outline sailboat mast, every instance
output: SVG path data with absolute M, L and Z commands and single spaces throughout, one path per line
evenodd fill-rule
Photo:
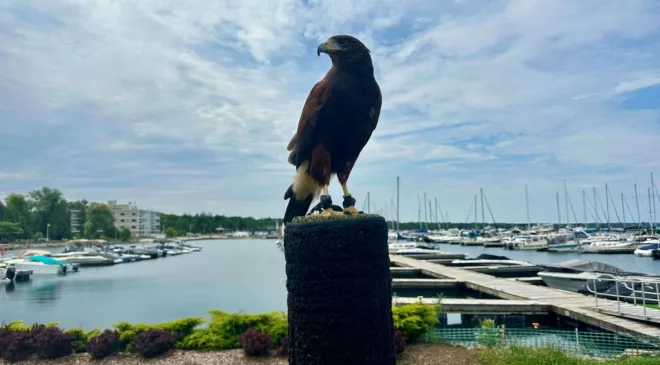
M 587 217 L 586 198 L 586 194 L 585 190 L 582 190 L 583 205 L 584 223 L 586 229 L 587 227 Z
M 621 200 L 623 215 L 623 222 L 625 228 L 626 218 L 625 202 L 624 199 L 624 193 L 621 193 Z
M 484 189 L 480 188 L 481 201 L 481 205 L 482 223 L 482 229 L 485 228 L 485 222 L 484 203 L 484 197 L 483 190 Z
M 653 222 L 655 225 L 656 217 L 656 204 L 655 187 L 653 173 L 651 173 L 651 187 L 652 197 L 653 205 L 652 203 L 653 213 Z
M 611 229 L 610 222 L 609 201 L 609 191 L 607 183 L 605 184 L 606 202 L 606 213 L 607 227 Z
M 560 205 L 559 200 L 559 194 L 560 193 L 556 192 L 556 201 L 557 205 L 558 221 L 558 229 L 560 228 L 562 220 L 561 222 L 561 219 Z
M 438 219 L 438 208 L 437 197 L 434 197 L 435 209 L 435 213 L 437 224 L 437 229 L 439 230 L 441 227 L 441 220 Z
M 565 203 L 565 208 L 567 223 L 567 228 L 570 224 L 570 218 L 568 206 L 568 196 L 567 191 L 566 182 L 567 181 L 563 180 L 564 189 Z
M 399 231 L 399 224 L 400 220 L 399 217 L 399 187 L 400 179 L 398 175 L 397 178 L 397 201 L 396 216 L 397 222 L 396 229 L 398 233 Z
M 370 192 L 368 192 L 367 195 L 367 212 L 369 215 L 370 211 L 370 206 L 371 208 L 370 199 Z
M 653 234 L 654 230 L 653 221 L 653 215 L 652 217 L 653 211 L 652 207 L 651 194 L 651 189 L 649 188 L 647 188 L 647 192 L 649 203 L 649 222 L 651 230 L 651 234 Z
M 599 224 L 599 220 L 600 222 L 599 216 L 597 200 L 597 195 L 595 186 L 591 188 L 593 188 L 593 195 L 594 207 L 596 219 L 596 225 L 598 228 Z
M 641 220 L 639 202 L 637 188 L 636 184 L 634 184 L 635 195 L 637 214 L 639 222 L 639 225 L 641 225 Z
M 529 209 L 528 195 L 528 191 L 527 184 L 525 184 L 525 194 L 526 206 L 527 224 L 527 229 L 528 231 L 531 230 L 530 214 Z
M 429 220 L 428 211 L 426 203 L 426 193 L 424 193 L 424 225 L 426 225 L 426 229 L 429 229 Z
M 477 228 L 477 222 L 478 218 L 477 207 L 477 196 L 475 193 L 474 198 L 474 223 L 475 231 Z

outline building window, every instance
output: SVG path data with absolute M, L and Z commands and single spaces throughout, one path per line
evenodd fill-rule
M 126 220 L 122 219 L 121 218 L 120 222 L 124 222 Z
M 124 216 L 126 214 L 122 212 L 122 213 L 119 214 L 122 216 Z
M 137 213 L 132 213 L 132 216 L 135 216 L 136 214 Z
M 136 222 L 136 219 L 133 219 L 130 221 L 135 222 Z
M 136 226 L 131 226 L 132 229 L 136 229 Z

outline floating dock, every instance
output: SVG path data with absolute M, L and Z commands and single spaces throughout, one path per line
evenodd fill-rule
M 442 313 L 482 314 L 495 314 L 502 315 L 507 314 L 544 315 L 551 312 L 551 306 L 546 304 L 540 303 L 535 301 L 523 300 L 478 299 L 467 299 L 441 298 Z M 420 303 L 430 305 L 438 304 L 438 299 L 430 298 L 421 298 L 395 297 L 392 304 L 397 305 Z
M 396 278 L 392 278 L 392 289 L 417 289 L 440 288 L 446 288 L 444 289 L 462 287 L 465 285 L 463 283 L 457 280 L 447 279 L 418 279 Z
M 660 337 L 660 327 L 651 324 L 617 316 L 608 315 L 597 310 L 595 298 L 576 293 L 541 286 L 537 286 L 514 280 L 503 278 L 499 278 L 461 268 L 445 266 L 427 261 L 395 255 L 390 255 L 390 262 L 397 266 L 421 269 L 423 273 L 433 276 L 455 280 L 464 284 L 467 288 L 509 300 L 532 300 L 549 306 L 554 313 L 567 317 L 613 332 L 639 337 L 650 336 L 656 338 Z M 616 302 L 598 298 L 600 308 L 606 307 L 606 302 L 616 306 Z M 632 304 L 621 303 L 620 305 L 631 311 L 637 310 Z

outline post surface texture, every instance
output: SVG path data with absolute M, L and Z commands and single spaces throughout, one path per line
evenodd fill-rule
M 391 275 L 387 239 L 387 224 L 382 217 L 374 216 L 354 219 L 342 219 L 303 223 L 292 223 L 286 226 L 284 245 L 287 278 L 289 333 L 289 363 L 293 365 L 395 365 L 393 336 Z

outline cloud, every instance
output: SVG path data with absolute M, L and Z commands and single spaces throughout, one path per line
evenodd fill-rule
M 23 192 L 46 185 L 62 189 L 68 198 L 135 200 L 154 209 L 176 212 L 210 211 L 221 214 L 281 216 L 285 203 L 281 198 L 293 175 L 285 147 L 294 132 L 305 97 L 331 64 L 327 58 L 315 56 L 316 44 L 334 33 L 349 33 L 360 37 L 372 51 L 377 77 L 383 93 L 383 109 L 379 125 L 356 166 L 348 186 L 361 200 L 370 191 L 373 202 L 391 203 L 396 176 L 402 177 L 402 220 L 417 220 L 417 192 L 436 197 L 453 218 L 464 217 L 475 193 L 485 188 L 496 219 L 504 221 L 525 220 L 523 186 L 528 183 L 536 219 L 552 222 L 556 216 L 554 196 L 566 179 L 573 199 L 579 199 L 583 188 L 610 182 L 612 191 L 629 192 L 633 184 L 648 185 L 650 172 L 657 168 L 659 108 L 639 110 L 621 108 L 619 101 L 660 82 L 660 31 L 658 2 L 638 0 L 622 3 L 593 1 L 406 1 L 289 0 L 275 1 L 206 1 L 140 0 L 129 2 L 29 0 L 0 4 L 0 194 Z M 339 188 L 333 183 L 332 194 L 339 194 Z

